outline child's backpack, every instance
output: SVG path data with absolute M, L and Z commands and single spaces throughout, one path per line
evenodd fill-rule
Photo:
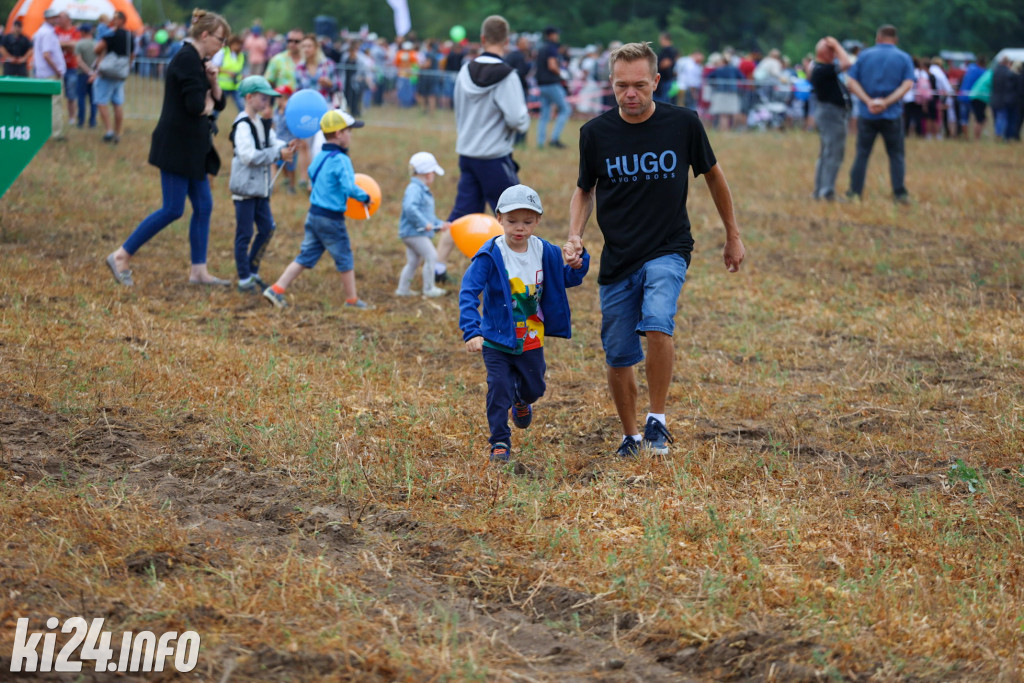
M 261 145 L 257 132 L 256 125 L 250 117 L 246 117 L 239 119 L 233 123 L 229 137 L 230 142 L 234 145 L 235 132 L 238 125 L 244 122 L 251 128 L 252 136 L 257 150 L 265 148 L 269 142 L 269 137 L 272 124 L 272 120 L 260 118 L 264 131 L 264 137 L 265 143 Z

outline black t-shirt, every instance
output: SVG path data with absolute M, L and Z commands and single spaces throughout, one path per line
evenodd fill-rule
M 693 245 L 686 205 L 688 186 L 688 172 L 691 167 L 695 177 L 709 171 L 717 162 L 696 111 L 659 102 L 652 116 L 642 123 L 632 124 L 622 120 L 616 107 L 586 123 L 580 131 L 580 159 L 578 185 L 584 191 L 596 187 L 596 218 L 605 240 L 598 278 L 599 285 L 613 283 L 627 276 L 652 259 L 669 254 L 679 254 L 689 263 Z
M 131 56 L 132 41 L 128 32 L 124 29 L 116 29 L 113 33 L 102 39 L 105 42 L 107 51 L 122 56 Z
M 560 74 L 556 72 L 552 72 L 549 67 L 549 58 L 554 58 L 557 64 L 561 63 L 559 51 L 559 44 L 554 42 L 546 41 L 538 51 L 536 61 L 535 78 L 538 85 L 544 85 L 561 82 Z
M 666 93 L 670 90 L 674 77 L 674 67 L 678 57 L 678 51 L 671 45 L 663 48 L 658 55 L 658 72 L 660 76 L 660 80 L 657 89 L 658 95 Z M 661 68 L 661 62 L 665 59 L 671 59 L 671 65 L 664 69 Z
M 23 34 L 17 36 L 13 33 L 8 33 L 2 36 L 2 45 L 11 57 L 24 57 L 32 47 L 32 41 Z
M 818 101 L 842 107 L 847 107 L 849 102 L 846 90 L 838 78 L 839 71 L 834 63 L 827 63 L 815 62 L 810 77 L 810 83 Z

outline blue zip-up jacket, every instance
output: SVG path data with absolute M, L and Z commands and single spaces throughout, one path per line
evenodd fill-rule
M 495 245 L 496 238 L 491 238 L 480 248 L 463 277 L 460 295 L 460 327 L 465 341 L 480 335 L 486 340 L 514 350 L 517 342 L 509 280 L 501 252 Z M 540 304 L 544 319 L 544 336 L 571 338 L 571 317 L 566 288 L 580 285 L 589 268 L 590 254 L 584 250 L 582 268 L 574 269 L 564 263 L 561 249 L 542 239 L 544 280 Z M 483 295 L 483 319 L 479 310 L 481 292 Z
M 406 189 L 403 200 L 399 226 L 399 238 L 415 237 L 420 236 L 432 237 L 434 233 L 444 222 L 435 215 L 435 200 L 428 186 L 419 177 L 413 177 Z
M 345 150 L 338 145 L 329 143 L 323 145 L 322 150 L 310 165 L 309 174 L 312 180 L 311 204 L 310 212 L 333 218 L 343 218 L 349 196 L 354 197 L 357 201 L 369 202 L 369 195 L 355 184 L 353 165 Z

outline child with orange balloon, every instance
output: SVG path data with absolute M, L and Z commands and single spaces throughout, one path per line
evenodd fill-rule
M 352 130 L 364 126 L 363 121 L 357 120 L 347 113 L 331 110 L 321 116 L 320 127 L 325 135 L 325 143 L 322 150 L 311 163 L 309 170 L 311 190 L 309 210 L 305 222 L 305 235 L 298 255 L 274 284 L 264 289 L 263 296 L 278 309 L 288 305 L 284 295 L 287 288 L 304 270 L 313 268 L 326 250 L 330 253 L 340 274 L 346 297 L 345 308 L 368 309 L 373 307 L 357 297 L 353 257 L 345 222 L 345 214 L 350 196 L 365 205 L 365 216 L 370 214 L 371 195 L 356 184 L 353 166 L 348 154 Z
M 486 413 L 491 435 L 489 460 L 498 464 L 508 463 L 511 457 L 509 411 L 516 428 L 526 428 L 532 422 L 532 404 L 546 392 L 544 342 L 546 337 L 571 338 L 570 309 L 566 289 L 581 284 L 589 268 L 589 254 L 585 251 L 573 267 L 565 264 L 560 248 L 534 235 L 543 212 L 539 196 L 533 189 L 521 184 L 508 188 L 500 196 L 495 210 L 504 233 L 488 240 L 479 248 L 462 280 L 459 323 L 468 353 L 482 353 L 487 375 Z
M 409 162 L 412 177 L 404 195 L 399 225 L 399 237 L 406 246 L 406 264 L 401 272 L 395 296 L 408 297 L 414 294 L 410 286 L 417 269 L 422 261 L 423 296 L 430 298 L 441 297 L 448 292 L 434 284 L 434 270 L 437 254 L 432 238 L 438 232 L 447 230 L 450 224 L 436 216 L 434 199 L 430 188 L 437 176 L 443 176 L 445 172 L 432 153 L 421 151 L 413 155 Z

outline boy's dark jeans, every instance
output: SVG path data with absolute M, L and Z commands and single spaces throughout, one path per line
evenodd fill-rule
M 275 226 L 271 212 L 269 198 L 251 198 L 235 201 L 236 223 L 235 254 L 236 266 L 239 279 L 243 280 L 257 272 L 265 250 L 275 230 Z M 256 228 L 256 236 L 253 240 L 254 224 Z
M 546 365 L 542 347 L 516 355 L 485 346 L 482 350 L 483 359 L 486 367 L 488 388 L 486 402 L 487 418 L 491 434 L 490 441 L 492 445 L 499 443 L 510 444 L 511 431 L 508 425 L 508 412 L 515 402 L 532 404 L 544 394 L 546 386 L 544 380 Z

